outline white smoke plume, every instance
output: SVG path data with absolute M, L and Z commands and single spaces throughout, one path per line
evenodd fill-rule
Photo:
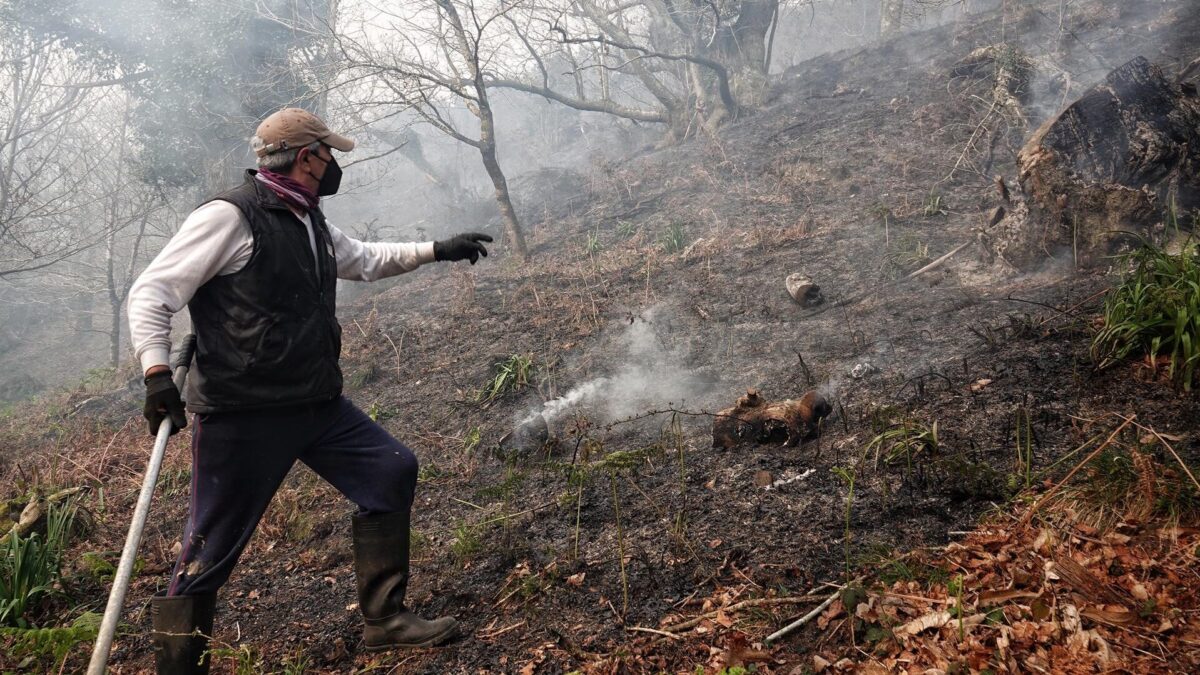
M 549 424 L 572 410 L 583 410 L 593 417 L 607 421 L 617 420 L 670 405 L 683 406 L 693 405 L 715 389 L 716 378 L 708 372 L 686 366 L 687 354 L 662 344 L 655 329 L 661 310 L 651 309 L 636 318 L 612 348 L 611 362 L 616 364 L 615 372 L 589 380 L 572 388 L 564 395 L 544 403 L 541 408 L 529 412 L 517 426 L 523 425 L 541 414 Z

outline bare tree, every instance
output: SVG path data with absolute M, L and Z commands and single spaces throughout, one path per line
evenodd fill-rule
M 887 37 L 897 32 L 901 29 L 904 15 L 904 0 L 881 0 L 880 5 L 880 33 L 881 37 Z
M 478 150 L 484 167 L 492 183 L 509 245 L 523 259 L 529 254 L 499 158 L 493 107 L 489 98 L 486 71 L 488 64 L 508 58 L 504 16 L 518 7 L 519 3 L 466 0 L 422 0 L 396 4 L 387 9 L 372 5 L 359 5 L 353 15 L 345 2 L 341 9 L 346 23 L 335 32 L 343 66 L 342 91 L 354 104 L 373 113 L 377 121 L 409 111 L 454 140 Z M 474 131 L 466 128 L 473 119 Z
M 92 189 L 96 192 L 97 202 L 104 205 L 102 220 L 105 237 L 103 273 L 103 285 L 109 308 L 109 358 L 113 368 L 119 367 L 121 358 L 121 342 L 125 303 L 135 278 L 145 260 L 141 259 L 150 221 L 165 208 L 165 196 L 161 190 L 140 180 L 131 170 L 133 151 L 130 134 L 132 99 L 126 94 L 122 113 L 116 123 L 117 132 L 108 136 L 113 139 L 115 147 L 110 150 L 116 160 L 106 165 L 107 171 L 96 172 Z
M 90 146 L 92 140 L 79 136 L 80 124 L 91 112 L 108 81 L 100 81 L 94 69 L 80 61 L 56 40 L 38 37 L 7 22 L 0 25 L 0 277 L 43 269 L 99 244 L 105 237 L 102 229 L 73 219 L 80 205 L 79 189 L 99 160 Z
M 666 123 L 672 139 L 684 138 L 700 128 L 712 130 L 739 113 L 740 107 L 758 105 L 766 91 L 771 29 L 778 17 L 779 0 L 732 0 L 720 3 L 697 0 L 652 0 L 648 2 L 630 2 L 619 0 L 551 0 L 550 4 L 531 7 L 521 18 L 506 17 L 528 53 L 520 62 L 498 63 L 489 74 L 489 85 L 532 93 L 580 110 L 608 113 L 636 121 Z

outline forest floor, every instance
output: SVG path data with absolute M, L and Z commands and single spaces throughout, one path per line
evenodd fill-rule
M 1044 117 L 1125 60 L 1140 54 L 1170 67 L 1200 56 L 1200 24 L 1195 2 L 1076 3 L 1064 26 L 1037 10 L 987 15 L 800 64 L 778 78 L 765 105 L 707 137 L 574 174 L 541 174 L 519 181 L 533 260 L 523 266 L 502 251 L 474 266 L 430 266 L 341 308 L 348 396 L 416 451 L 420 459 L 411 603 L 422 615 L 457 615 L 467 636 L 444 649 L 370 655 L 361 649 L 349 540 L 350 503 L 301 466 L 279 492 L 218 602 L 216 672 L 671 672 L 857 670 L 1194 672 L 1199 666 L 1196 521 L 1090 507 L 1085 486 L 1050 487 L 1106 439 L 1174 477 L 1181 462 L 1200 464 L 1196 400 L 1128 365 L 1097 372 L 1088 345 L 1113 270 L 1076 270 L 1069 251 L 1021 273 L 990 257 L 976 239 L 998 201 L 995 175 L 1016 186 L 1014 151 Z M 92 382 L 44 404 L 15 408 L 2 420 L 4 496 L 37 486 L 90 486 L 83 504 L 94 527 L 72 547 L 62 612 L 102 607 L 107 585 L 96 561 L 116 561 L 149 447 L 134 389 L 106 395 Z M 186 513 L 190 461 L 185 431 L 169 449 L 112 663 L 112 673 L 151 670 L 148 600 L 166 584 Z M 711 447 L 711 413 L 729 406 L 750 387 L 781 400 L 818 388 L 835 404 L 819 438 L 795 447 L 749 443 L 726 450 Z M 954 64 L 978 47 L 1006 42 L 1038 62 L 1022 119 L 994 110 L 990 78 L 951 77 Z M 572 391 L 586 394 L 549 423 L 553 440 L 545 454 L 500 458 L 493 450 L 519 419 Z M 499 364 L 516 355 L 530 359 L 529 384 L 480 401 Z M 827 304 L 804 309 L 785 292 L 784 278 L 800 271 L 821 285 Z M 768 646 L 764 637 L 832 597 L 815 619 Z M 929 274 L 903 277 L 964 243 L 969 245 Z M 81 645 L 62 663 L 62 673 L 80 670 L 89 645 Z M 889 430 L 901 445 L 871 442 Z

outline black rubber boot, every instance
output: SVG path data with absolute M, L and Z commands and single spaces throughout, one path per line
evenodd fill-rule
M 153 629 L 152 638 L 158 675 L 208 675 L 209 669 L 208 642 L 212 633 L 215 604 L 215 594 L 152 597 L 151 608 Z
M 409 514 L 397 513 L 353 517 L 353 538 L 357 586 L 360 608 L 365 620 L 364 641 L 368 652 L 396 648 L 414 648 L 436 646 L 454 639 L 458 633 L 458 622 L 450 616 L 429 621 L 416 616 L 403 605 L 409 575 L 410 531 Z

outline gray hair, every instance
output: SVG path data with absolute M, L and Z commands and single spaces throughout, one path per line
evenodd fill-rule
M 254 136 L 251 140 L 251 148 L 256 154 L 258 167 L 278 173 L 286 173 L 290 171 L 299 153 L 302 148 L 292 148 L 261 156 L 257 156 L 257 151 L 264 145 L 264 141 L 258 136 Z M 322 144 L 321 141 L 315 141 L 307 146 L 310 153 L 317 154 Z

